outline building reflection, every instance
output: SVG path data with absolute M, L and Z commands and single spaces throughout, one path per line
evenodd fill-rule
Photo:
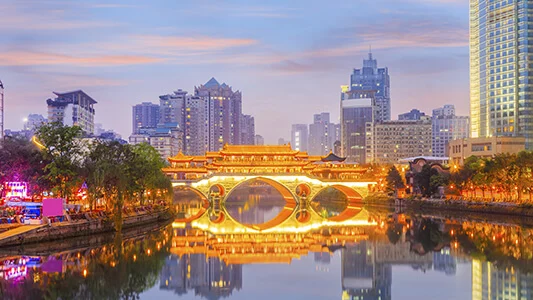
M 182 256 L 174 255 L 170 255 L 166 260 L 160 276 L 160 289 L 173 291 L 179 295 L 185 294 L 192 289 L 197 296 L 201 296 L 207 299 L 218 299 L 228 297 L 232 294 L 233 290 L 240 290 L 242 287 L 242 265 L 229 265 L 217 258 L 213 257 L 209 258 L 204 254 L 191 254 Z
M 500 299 L 504 300 L 525 299 L 533 299 L 533 274 L 526 274 L 512 267 L 500 269 L 490 262 L 484 262 L 478 259 L 472 259 L 472 300 L 485 300 Z

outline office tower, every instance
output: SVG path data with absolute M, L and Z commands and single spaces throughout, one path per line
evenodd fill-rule
M 371 154 L 373 163 L 392 164 L 396 164 L 402 159 L 420 156 L 432 156 L 432 124 L 431 120 L 427 115 L 418 120 L 389 121 L 372 124 L 368 124 L 367 145 Z
M 132 111 L 133 114 L 132 119 L 132 134 L 139 134 L 139 130 L 142 128 L 156 128 L 160 120 L 160 106 L 156 104 L 149 102 L 145 102 L 133 106 Z
M 4 87 L 2 82 L 0 79 L 0 139 L 3 140 L 4 136 Z
M 533 13 L 530 1 L 518 0 L 495 1 L 491 0 L 470 0 L 470 122 L 472 138 L 498 136 L 522 136 L 526 138 L 526 149 L 533 150 L 533 69 L 530 63 L 533 57 L 532 47 L 528 47 L 533 43 L 533 33 L 529 29 L 533 24 Z
M 353 90 L 349 91 L 343 90 L 341 98 L 341 138 L 342 156 L 346 157 L 348 162 L 354 162 L 364 164 L 372 159 L 370 150 L 367 151 L 367 145 L 366 132 L 367 123 L 371 126 L 374 122 L 374 103 L 375 91 L 365 91 Z
M 48 122 L 60 122 L 66 125 L 71 126 L 75 125 L 80 127 L 86 134 L 94 134 L 94 118 L 95 114 L 94 105 L 98 102 L 81 90 L 77 90 L 71 92 L 61 93 L 53 92 L 57 97 L 54 99 L 47 99 L 48 111 Z
M 423 117 L 427 115 L 426 114 L 417 109 L 412 109 L 411 111 L 403 114 L 398 115 L 398 120 L 420 120 L 422 116 Z
M 354 69 L 351 78 L 350 90 L 355 91 L 366 91 L 371 90 L 375 91 L 375 112 L 374 120 L 377 122 L 386 121 L 391 119 L 390 78 L 388 72 L 388 68 L 378 68 L 377 60 L 372 58 L 372 53 L 369 53 L 369 58 L 363 60 L 363 69 Z
M 260 135 L 256 135 L 255 138 L 255 145 L 264 145 L 264 138 Z
M 225 143 L 232 144 L 241 144 L 241 128 L 242 106 L 242 95 L 240 91 L 233 91 L 231 87 L 225 84 L 219 84 L 215 78 L 211 78 L 206 84 L 195 87 L 195 96 L 199 97 L 204 100 L 205 122 L 206 126 L 204 135 L 207 142 L 207 151 L 219 151 Z
M 187 94 L 187 92 L 179 89 L 172 94 L 163 95 L 159 96 L 160 102 L 160 110 L 158 123 L 164 124 L 165 123 L 172 123 L 176 122 L 181 125 L 184 121 L 184 112 L 183 112 Z
M 182 127 L 184 131 L 184 153 L 188 155 L 204 155 L 207 150 L 208 138 L 206 135 L 207 127 L 206 120 L 205 101 L 201 97 L 188 95 L 185 100 L 185 121 Z
M 519 270 L 513 267 L 499 267 L 490 262 L 472 259 L 472 300 L 497 299 L 532 299 L 533 295 L 533 275 Z
M 455 116 L 455 107 L 452 105 L 443 105 L 445 106 L 433 110 L 432 117 L 432 150 L 433 156 L 439 157 L 443 157 L 447 155 L 447 147 L 449 142 L 453 140 L 467 138 L 469 130 L 469 117 L 465 116 Z
M 320 114 L 315 114 L 313 120 L 313 124 L 309 125 L 308 151 L 310 155 L 326 155 L 333 150 L 333 144 L 335 141 L 335 124 L 330 123 L 330 113 L 322 113 Z
M 255 143 L 255 121 L 253 116 L 249 115 L 242 115 L 241 126 L 241 144 L 246 145 L 254 145 Z
M 292 147 L 294 150 L 303 151 L 308 151 L 308 126 L 305 124 L 294 124 L 292 125 L 291 136 L 291 143 Z
M 39 114 L 29 114 L 27 118 L 25 118 L 24 123 L 23 129 L 26 131 L 32 131 L 32 132 L 36 130 L 43 125 L 47 123 L 47 119 L 43 116 Z

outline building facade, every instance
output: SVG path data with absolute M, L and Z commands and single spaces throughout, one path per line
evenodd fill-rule
M 445 106 L 433 110 L 432 117 L 432 148 L 433 156 L 439 157 L 443 157 L 447 155 L 447 150 L 448 144 L 451 140 L 467 138 L 469 135 L 469 117 L 465 116 L 455 116 L 455 107 L 452 105 L 443 105 Z
M 412 109 L 411 111 L 403 114 L 398 115 L 398 120 L 420 120 L 422 116 L 423 117 L 427 115 L 426 114 L 417 109 Z
M 259 135 L 255 135 L 255 145 L 264 145 L 265 143 L 263 136 Z
M 241 144 L 246 145 L 254 145 L 255 143 L 255 121 L 253 116 L 249 115 L 242 115 L 241 126 Z
M 325 112 L 319 114 L 315 114 L 313 119 L 313 123 L 309 125 L 308 152 L 312 155 L 325 155 L 332 151 L 333 151 L 333 145 L 335 141 L 335 124 L 330 123 L 330 114 Z
M 366 91 L 353 90 L 342 93 L 341 100 L 341 140 L 342 156 L 346 157 L 347 161 L 364 164 L 372 160 L 370 145 L 368 145 L 369 149 L 367 149 L 367 140 L 366 136 L 367 130 L 367 124 L 373 125 L 374 121 L 374 101 L 375 91 Z
M 308 126 L 305 124 L 294 124 L 292 125 L 291 136 L 291 144 L 293 148 L 294 149 L 300 151 L 308 151 Z
M 207 151 L 216 151 L 221 150 L 224 144 L 241 144 L 241 138 L 242 101 L 242 93 L 239 91 L 233 91 L 231 87 L 225 84 L 219 84 L 215 78 L 211 78 L 206 84 L 195 87 L 195 96 L 203 100 L 204 108 L 204 120 L 206 125 L 204 129 L 204 135 Z
M 475 156 L 485 158 L 493 157 L 494 155 L 504 153 L 515 154 L 521 151 L 525 150 L 526 139 L 523 137 L 502 137 L 492 136 L 494 137 L 480 138 L 467 138 L 450 141 L 448 147 L 448 154 L 450 158 L 450 163 L 456 165 L 462 165 L 467 158 L 471 156 Z
M 187 95 L 187 92 L 181 89 L 179 89 L 171 94 L 163 95 L 159 96 L 160 104 L 159 106 L 160 110 L 158 123 L 162 124 L 167 123 L 176 123 L 182 124 L 184 120 L 184 107 Z
M 156 128 L 160 120 L 160 105 L 154 104 L 150 102 L 145 102 L 133 106 L 132 111 L 132 134 L 138 134 L 141 128 Z
M 367 136 L 368 140 L 367 142 L 371 150 L 372 162 L 384 164 L 397 164 L 401 159 L 419 156 L 432 156 L 432 123 L 430 118 L 427 116 L 418 121 L 390 121 L 372 124 L 369 123 L 367 127 L 368 132 Z
M 526 138 L 526 149 L 533 151 L 533 69 L 530 62 L 533 58 L 533 50 L 530 46 L 533 42 L 533 33 L 529 28 L 533 26 L 533 12 L 530 1 L 516 0 L 497 1 L 489 0 L 470 0 L 470 106 L 471 138 L 498 136 L 505 136 L 510 137 L 521 136 Z
M 369 58 L 363 60 L 363 69 L 354 69 L 351 77 L 349 89 L 353 91 L 360 91 L 375 90 L 375 114 L 374 118 L 376 122 L 386 121 L 391 119 L 391 108 L 390 85 L 390 77 L 388 72 L 388 68 L 378 68 L 377 60 L 372 57 L 372 53 L 369 53 Z
M 39 114 L 29 114 L 27 118 L 25 118 L 24 123 L 23 130 L 35 132 L 39 127 L 47 123 L 47 119 L 43 116 Z
M 48 111 L 48 122 L 60 122 L 69 126 L 79 126 L 86 134 L 94 134 L 94 118 L 95 114 L 94 105 L 98 102 L 81 90 L 72 91 L 72 92 L 60 93 L 54 92 L 56 99 L 47 99 Z

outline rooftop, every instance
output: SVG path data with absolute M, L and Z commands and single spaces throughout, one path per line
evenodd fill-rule
M 71 99 L 73 100 L 72 96 L 79 94 L 80 94 L 84 97 L 89 99 L 91 103 L 91 104 L 95 104 L 98 102 L 95 100 L 90 96 L 81 90 L 74 90 L 76 91 L 72 91 L 61 93 L 57 92 L 53 92 L 58 98 L 59 99 L 65 99 L 63 98 Z

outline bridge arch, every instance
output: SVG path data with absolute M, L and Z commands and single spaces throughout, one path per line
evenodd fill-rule
M 253 181 L 260 181 L 269 185 L 278 191 L 281 195 L 285 201 L 285 205 L 281 211 L 277 216 L 270 220 L 264 223 L 260 224 L 242 224 L 250 228 L 261 231 L 277 226 L 285 221 L 291 217 L 295 210 L 298 204 L 294 195 L 288 187 L 277 181 L 269 178 L 261 177 L 255 177 L 246 180 L 238 184 L 229 191 L 225 198 L 226 200 L 229 199 L 233 191 L 237 190 L 241 186 L 248 184 Z M 228 217 L 233 218 L 228 213 Z
M 347 220 L 354 217 L 361 212 L 363 207 L 362 196 L 357 191 L 352 188 L 346 186 L 340 185 L 332 185 L 322 189 L 310 200 L 312 204 L 320 194 L 328 188 L 332 188 L 340 192 L 346 196 L 347 200 L 347 208 L 338 215 L 328 218 L 329 221 L 339 222 Z
M 188 217 L 184 218 L 176 218 L 176 221 L 186 223 L 188 223 L 199 218 L 206 213 L 210 205 L 208 200 L 206 196 L 200 191 L 196 189 L 189 186 L 179 186 L 174 188 L 174 197 L 176 197 L 176 191 L 186 191 L 191 192 L 197 196 L 198 196 L 199 205 L 199 209 L 197 213 Z M 188 204 L 194 204 L 194 201 L 188 201 L 187 203 L 183 203 L 181 207 L 177 207 L 178 212 L 186 208 L 183 205 Z M 176 204 L 175 201 L 177 199 L 173 198 L 173 205 L 180 206 L 180 204 Z

